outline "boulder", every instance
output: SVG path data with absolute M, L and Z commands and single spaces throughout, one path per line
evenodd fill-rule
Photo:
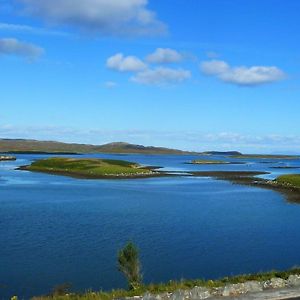
M 288 277 L 287 284 L 290 286 L 300 286 L 300 276 L 298 275 L 291 275 Z
M 211 297 L 211 295 L 210 290 L 204 287 L 194 287 L 189 293 L 189 298 L 192 299 L 206 299 L 210 297 Z
M 244 283 L 245 288 L 246 292 L 259 292 L 263 291 L 263 287 L 261 283 L 257 281 L 248 281 Z

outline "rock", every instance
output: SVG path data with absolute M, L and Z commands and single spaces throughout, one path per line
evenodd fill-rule
M 261 283 L 257 281 L 248 281 L 244 283 L 245 288 L 246 292 L 259 292 L 263 291 L 263 287 Z
M 153 295 L 149 293 L 147 293 L 141 298 L 138 299 L 145 300 L 161 300 L 163 299 L 162 295 Z
M 170 299 L 171 300 L 180 300 L 189 299 L 190 295 L 189 296 L 189 291 L 178 290 L 171 294 Z
M 286 286 L 287 285 L 287 281 L 283 280 L 285 279 L 279 278 L 273 278 L 270 280 L 266 280 L 268 281 L 263 282 L 263 285 L 264 289 L 273 288 L 273 289 L 276 288 L 282 288 Z
M 300 286 L 300 276 L 298 275 L 290 275 L 288 278 L 287 283 L 288 285 L 293 286 Z
M 210 290 L 204 287 L 195 287 L 191 290 L 190 291 L 190 296 L 189 294 L 190 299 L 206 299 L 210 297 L 211 297 L 211 295 Z
M 216 297 L 221 296 L 222 296 L 224 289 L 224 287 L 215 287 L 217 288 L 212 288 L 211 293 L 213 296 L 218 296 Z
M 230 284 L 226 285 L 223 291 L 222 296 L 234 296 L 246 293 L 247 291 L 245 287 L 244 283 L 241 283 L 237 284 Z

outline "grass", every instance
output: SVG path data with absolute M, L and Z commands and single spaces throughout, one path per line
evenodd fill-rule
M 225 286 L 227 284 L 233 284 L 242 283 L 255 280 L 258 281 L 266 281 L 272 278 L 281 278 L 286 280 L 291 275 L 296 275 L 300 274 L 300 269 L 294 269 L 287 271 L 274 271 L 262 273 L 242 275 L 231 277 L 227 277 L 217 280 L 204 280 L 200 279 L 196 280 L 192 280 L 170 281 L 166 283 L 145 285 L 141 287 L 137 290 L 132 291 L 120 290 L 113 290 L 109 292 L 102 292 L 104 291 L 97 292 L 89 291 L 85 293 L 81 294 L 75 294 L 71 293 L 67 295 L 57 296 L 47 296 L 35 297 L 31 300 L 64 300 L 68 299 L 77 300 L 86 300 L 90 299 L 101 300 L 108 300 L 117 299 L 142 295 L 146 293 L 157 294 L 168 292 L 169 293 L 173 292 L 177 290 L 186 290 L 191 289 L 196 286 L 200 286 L 209 288 L 213 288 Z
M 22 169 L 32 171 L 44 172 L 53 174 L 57 174 L 82 177 L 87 178 L 100 178 L 111 177 L 122 178 L 144 176 L 157 174 L 150 169 L 141 167 L 139 164 L 121 160 L 95 159 L 59 158 L 49 158 L 33 162 L 32 164 L 28 166 L 22 167 Z
M 300 188 L 300 174 L 291 174 L 287 175 L 282 175 L 277 178 L 276 181 L 277 182 L 281 184 L 288 185 L 298 188 Z

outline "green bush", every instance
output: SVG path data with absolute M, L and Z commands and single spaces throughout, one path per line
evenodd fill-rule
M 129 242 L 124 248 L 119 251 L 118 256 L 118 267 L 119 271 L 123 273 L 126 278 L 128 282 L 129 288 L 130 290 L 134 290 L 138 289 L 141 285 L 142 281 L 141 270 L 141 266 L 139 258 L 139 253 L 137 247 L 131 242 Z

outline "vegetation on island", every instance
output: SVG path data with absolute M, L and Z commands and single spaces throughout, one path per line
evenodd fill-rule
M 134 178 L 160 175 L 161 173 L 153 171 L 151 168 L 143 167 L 136 163 L 121 160 L 99 159 L 74 158 L 58 157 L 54 157 L 35 161 L 30 165 L 19 168 L 23 170 L 42 172 L 53 174 L 84 178 L 128 178 L 132 177 Z
M 196 159 L 198 160 L 194 160 L 189 164 L 195 164 L 206 165 L 223 164 L 243 164 L 239 162 L 231 162 L 219 160 L 210 160 Z
M 300 188 L 300 174 L 286 174 L 288 175 L 283 175 L 279 176 L 276 180 L 277 183 L 285 185 L 296 188 Z

